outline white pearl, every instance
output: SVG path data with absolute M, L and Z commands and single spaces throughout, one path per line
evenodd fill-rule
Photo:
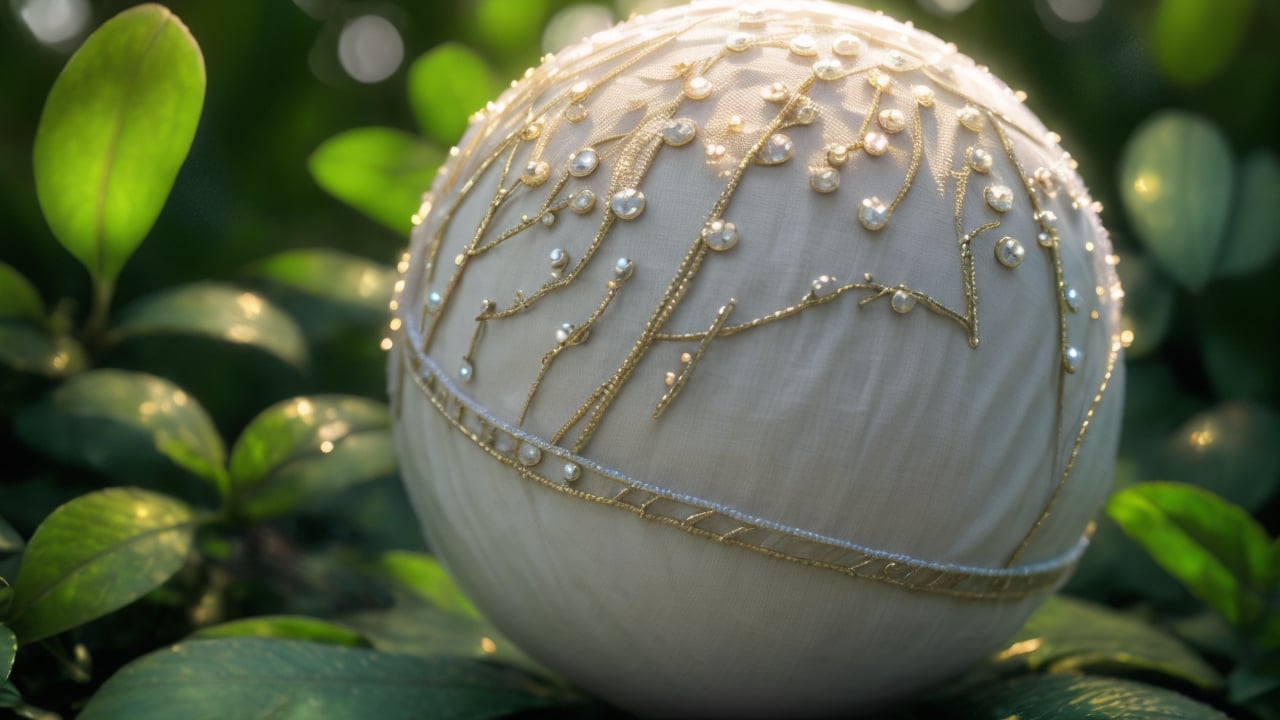
M 984 119 L 982 113 L 975 107 L 971 105 L 966 105 L 956 111 L 956 116 L 959 121 L 965 128 L 975 132 L 981 131 L 984 125 Z
M 886 152 L 889 146 L 889 141 L 887 136 L 880 132 L 868 132 L 864 140 L 864 148 L 869 155 L 874 156 L 881 156 Z
M 596 170 L 599 163 L 598 155 L 594 149 L 589 147 L 578 151 L 570 156 L 568 169 L 570 174 L 574 177 L 581 178 L 589 175 Z
M 935 94 L 932 88 L 924 85 L 917 85 L 912 88 L 913 95 L 918 105 L 922 107 L 931 107 L 935 99 Z
M 555 248 L 548 254 L 549 263 L 553 269 L 562 269 L 569 263 L 569 256 L 567 252 L 561 248 Z
M 896 290 L 891 298 L 890 302 L 892 309 L 899 314 L 904 314 L 910 311 L 917 304 L 917 298 L 909 292 L 902 290 Z
M 572 483 L 578 480 L 581 476 L 581 468 L 577 464 L 571 463 L 567 463 L 563 466 L 562 473 L 563 479 L 568 483 Z
M 443 297 L 439 291 L 431 291 L 427 297 L 427 311 L 433 314 L 439 310 L 443 302 Z
M 596 201 L 596 197 L 593 191 L 587 189 L 583 189 L 574 195 L 570 202 L 570 209 L 577 214 L 584 214 L 589 212 L 594 208 Z
M 1067 308 L 1073 313 L 1078 313 L 1082 306 L 1082 296 L 1074 287 L 1068 286 L 1064 289 L 1064 298 Z
M 620 280 L 625 280 L 629 278 L 634 271 L 634 263 L 630 258 L 624 257 L 619 257 L 615 263 L 614 268 L 614 275 Z
M 878 122 L 882 129 L 889 133 L 897 133 L 902 131 L 906 126 L 906 119 L 905 115 L 901 110 L 895 109 L 887 109 L 881 111 L 878 116 Z
M 812 282 L 811 287 L 812 294 L 817 298 L 822 298 L 828 296 L 838 288 L 838 280 L 833 276 L 821 275 Z
M 1065 368 L 1068 373 L 1074 373 L 1078 370 L 1083 359 L 1081 351 L 1072 345 L 1068 345 L 1065 350 L 1064 364 Z
M 714 90 L 714 85 L 706 78 L 702 76 L 695 76 L 686 81 L 684 88 L 685 93 L 691 100 L 701 100 L 710 96 Z
M 822 80 L 834 80 L 843 76 L 844 70 L 844 65 L 838 58 L 824 58 L 815 62 L 812 68 L 815 76 Z
M 837 55 L 848 57 L 854 57 L 861 53 L 865 45 L 858 37 L 851 34 L 842 34 L 835 38 L 832 44 L 832 52 Z
M 801 34 L 794 37 L 789 44 L 789 48 L 792 53 L 799 56 L 812 56 L 817 54 L 817 42 L 813 35 L 806 34 Z
M 566 322 L 561 325 L 555 332 L 555 339 L 558 344 L 563 344 L 569 341 L 576 329 L 574 325 Z
M 517 457 L 520 463 L 528 468 L 536 465 L 542 460 L 542 452 L 537 446 L 526 443 L 521 445 L 517 453 Z
M 473 380 L 474 372 L 473 364 L 464 358 L 458 370 L 459 377 L 464 384 Z
M 981 173 L 987 173 L 991 168 L 993 164 L 993 156 L 988 152 L 980 148 L 971 147 L 966 150 L 966 157 L 967 163 L 973 171 Z
M 730 34 L 726 39 L 726 47 L 730 50 L 736 52 L 743 52 L 751 47 L 753 37 L 749 34 L 740 32 L 736 32 Z

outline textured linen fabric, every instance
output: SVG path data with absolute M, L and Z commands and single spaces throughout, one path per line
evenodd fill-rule
M 1031 534 L 1014 566 L 1066 561 L 1108 490 L 1119 425 L 1122 372 L 1115 360 L 1119 293 L 1106 236 L 1069 158 L 1005 85 L 942 42 L 879 15 L 828 3 L 764 3 L 760 12 L 717 2 L 657 13 L 604 33 L 551 59 L 476 120 L 434 189 L 430 210 L 414 235 L 401 305 L 405 325 L 431 329 L 425 353 L 488 416 L 547 442 L 626 360 L 741 162 L 784 106 L 761 97 L 776 82 L 793 92 L 808 81 L 817 119 L 780 130 L 795 146 L 786 163 L 748 166 L 721 216 L 738 230 L 737 246 L 708 254 L 662 331 L 703 333 L 731 300 L 730 326 L 799 304 L 819 277 L 911 288 L 964 317 L 968 301 L 958 236 L 995 221 L 1001 225 L 971 238 L 979 346 L 960 323 L 919 303 L 903 314 L 873 292 L 858 289 L 775 322 L 712 340 L 677 397 L 656 420 L 653 411 L 698 341 L 653 342 L 627 378 L 580 456 L 632 478 L 783 526 L 928 563 L 1000 569 Z M 406 479 L 430 540 L 480 607 L 523 647 L 564 675 L 626 708 L 669 714 L 771 715 L 876 703 L 951 674 L 995 647 L 1026 618 L 1037 598 L 996 602 L 958 599 L 878 583 L 753 553 L 537 486 L 475 446 L 432 407 L 396 351 L 392 371 Z M 616 219 L 577 278 L 510 317 L 476 323 L 485 300 L 505 309 L 553 279 L 546 258 L 559 247 L 575 269 L 602 227 L 611 193 L 626 186 L 642 190 L 646 208 L 635 220 Z M 715 89 L 703 100 L 684 99 L 673 115 L 697 122 L 697 140 L 680 148 L 656 143 L 652 163 L 640 170 L 619 161 L 626 139 L 659 131 L 651 115 L 679 98 L 704 57 L 722 56 L 701 73 Z M 635 270 L 593 326 L 588 339 L 557 354 L 520 423 L 521 410 L 563 323 L 581 324 L 598 308 L 620 257 L 631 258 Z M 889 140 L 883 155 L 853 150 L 833 194 L 812 191 L 809 174 L 826 166 L 831 143 L 854 143 L 864 122 Z M 457 269 L 451 260 L 584 188 L 599 199 L 588 215 L 559 210 L 550 226 L 535 222 Z M 862 198 L 894 199 L 909 173 L 916 112 L 921 122 L 919 170 L 885 228 L 867 231 L 856 218 Z M 865 44 L 840 79 L 809 81 L 839 35 L 852 32 Z M 1030 193 L 1057 216 L 1062 288 L 1050 252 L 1041 248 Z M 908 127 L 890 134 L 868 112 L 876 72 L 893 79 L 876 110 L 901 110 Z M 551 190 L 571 155 L 591 145 L 602 157 L 596 171 Z M 595 83 L 584 120 L 568 123 L 560 97 L 580 82 Z M 969 171 L 957 232 L 957 177 L 973 147 L 995 158 L 988 172 Z M 1016 268 L 997 261 L 996 242 L 1015 237 L 1026 253 Z M 512 184 L 528 164 L 544 160 L 552 171 L 546 184 Z M 998 184 L 1013 190 L 1012 209 L 998 213 L 983 194 Z M 956 119 L 970 101 L 991 112 L 975 132 Z M 1066 316 L 1066 341 L 1082 358 L 1075 372 L 1065 372 L 1059 312 Z M 535 122 L 542 131 L 498 154 L 501 142 Z M 724 51 L 727 37 L 741 31 L 757 44 L 742 52 Z M 1064 312 L 1060 294 L 1069 286 L 1082 298 L 1078 312 Z M 792 40 L 812 34 L 818 54 L 796 53 Z M 1021 169 L 1009 158 L 993 123 L 999 117 Z M 437 315 L 425 309 L 431 292 L 447 296 Z M 932 104 L 918 108 L 916 85 L 933 90 Z M 433 274 L 425 270 L 435 236 L 440 238 Z M 570 449 L 583 425 L 578 422 L 559 443 Z M 1049 179 L 1041 188 L 1031 178 L 1042 167 Z M 499 185 L 514 188 L 495 205 Z

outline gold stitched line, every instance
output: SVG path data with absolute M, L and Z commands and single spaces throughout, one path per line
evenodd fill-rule
M 659 418 L 672 401 L 677 397 L 688 380 L 710 344 L 724 325 L 736 304 L 736 300 L 730 299 L 725 305 L 720 307 L 714 322 L 701 340 L 698 348 L 685 365 L 668 390 L 661 398 L 652 415 L 654 419 Z

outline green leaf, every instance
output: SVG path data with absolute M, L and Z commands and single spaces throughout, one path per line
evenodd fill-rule
M 195 521 L 190 509 L 179 500 L 136 488 L 109 488 L 76 498 L 55 510 L 37 529 L 29 543 L 15 581 L 13 601 L 7 621 L 22 643 L 31 643 L 89 622 L 128 604 L 164 583 L 183 566 L 192 548 Z
M 1217 261 L 1233 199 L 1234 168 L 1229 144 L 1216 126 L 1202 117 L 1181 111 L 1163 111 L 1146 120 L 1130 137 L 1122 156 L 1119 177 L 1122 200 L 1131 224 L 1155 261 L 1179 283 L 1192 290 L 1200 290 L 1211 276 Z
M 474 30 L 494 51 L 508 55 L 522 55 L 525 48 L 540 47 L 540 39 L 551 9 L 548 0 L 480 0 L 469 5 L 474 8 Z
M 31 283 L 13 267 L 0 261 L 0 319 L 15 319 L 41 323 L 45 317 L 45 307 L 39 293 Z
M 240 619 L 202 628 L 192 634 L 192 638 L 205 639 L 243 637 L 253 637 L 297 640 L 352 647 L 372 647 L 371 642 L 360 633 L 338 624 L 315 618 L 302 616 L 263 616 Z
M 177 716 L 187 720 L 221 720 L 225 718 L 291 717 L 372 718 L 392 720 L 497 718 L 525 709 L 556 705 L 558 698 L 554 690 L 534 682 L 524 674 L 496 666 L 460 659 L 431 660 L 368 650 L 286 640 L 240 638 L 186 642 L 146 655 L 124 667 L 101 687 L 82 712 L 79 720 L 169 720 Z
M 417 597 L 446 612 L 454 612 L 480 619 L 480 614 L 436 559 L 429 554 L 407 551 L 391 551 L 382 555 L 377 564 L 380 573 Z
M 307 360 L 306 344 L 301 331 L 292 318 L 260 295 L 230 285 L 202 282 L 173 288 L 138 300 L 125 310 L 117 327 L 120 339 L 159 334 L 182 334 L 206 337 L 230 343 L 251 346 L 276 357 L 294 366 L 303 366 Z
M 1134 617 L 1105 607 L 1055 594 L 1038 609 L 1003 651 L 995 656 L 997 661 L 1039 672 L 1061 673 L 1104 672 L 1108 674 L 1153 672 L 1177 678 L 1211 690 L 1222 687 L 1223 680 L 1216 670 L 1174 637 L 1153 626 Z
M 118 476 L 134 472 L 140 465 L 146 467 L 158 454 L 225 492 L 225 448 L 209 416 L 195 399 L 167 380 L 146 374 L 115 370 L 98 370 L 75 376 L 58 387 L 42 402 L 25 410 L 17 419 L 17 430 L 28 444 L 54 457 Z
M 1253 153 L 1242 161 L 1240 169 L 1238 198 L 1218 271 L 1221 275 L 1242 275 L 1262 269 L 1275 259 L 1280 252 L 1280 205 L 1275 201 L 1280 195 L 1280 162 L 1274 153 L 1264 149 Z
M 931 709 L 937 713 L 926 717 L 945 717 L 951 720 L 1009 720 L 1014 717 L 1029 720 L 1217 720 L 1228 720 L 1227 716 L 1210 707 L 1177 693 L 1157 687 L 1127 680 L 1086 676 L 1050 675 L 1029 675 L 972 690 L 959 697 L 951 697 Z
M 244 274 L 269 280 L 274 283 L 316 298 L 321 298 L 382 315 L 387 313 L 397 272 L 391 267 L 339 251 L 323 248 L 310 248 L 281 252 L 258 261 L 244 269 Z
M 549 675 L 547 671 L 527 656 L 485 620 L 443 610 L 416 602 L 402 602 L 389 609 L 356 613 L 341 618 L 343 623 L 361 632 L 378 650 L 427 658 L 456 657 L 489 660 L 519 667 L 538 674 Z
M 76 374 L 84 370 L 88 364 L 87 354 L 81 344 L 67 335 L 53 335 L 43 328 L 16 322 L 0 322 L 0 364 L 21 372 L 55 378 Z
M 0 515 L 0 555 L 9 555 L 17 552 L 23 549 L 25 542 L 21 535 Z
M 446 42 L 421 55 L 411 66 L 408 75 L 409 100 L 417 122 L 427 136 L 437 141 L 448 144 L 455 144 L 466 129 L 471 114 L 483 108 L 486 103 L 496 97 L 500 88 L 485 59 L 462 43 Z
M 21 695 L 13 684 L 8 681 L 0 682 L 0 709 L 18 708 L 24 703 Z
M 309 169 L 317 184 L 332 195 L 400 235 L 407 235 L 411 227 L 411 218 L 421 204 L 423 195 L 430 187 L 444 155 L 438 148 L 407 133 L 390 128 L 368 127 L 343 132 L 324 142 L 309 158 Z
M 390 418 L 385 405 L 361 397 L 338 395 L 321 395 L 295 398 L 276 404 L 256 416 L 242 433 L 232 450 L 230 462 L 231 484 L 239 512 L 249 517 L 262 518 L 291 512 L 311 499 L 393 473 L 397 467 L 390 429 Z
M 156 221 L 192 142 L 201 111 L 205 88 L 205 65 L 197 43 L 177 17 L 160 5 L 144 4 L 120 13 L 94 32 L 74 54 L 53 85 L 38 126 L 34 149 L 35 182 L 40 205 L 54 235 L 88 270 L 99 285 L 109 285 Z
M 1220 612 L 1233 626 L 1246 628 L 1259 620 L 1272 585 L 1271 544 L 1265 532 L 1245 511 L 1198 487 L 1174 483 L 1139 483 L 1112 496 L 1107 508 L 1108 513 L 1134 541 L 1143 546 L 1162 567 L 1186 586 L 1193 595 Z
M 1158 348 L 1169 328 L 1173 318 L 1175 295 L 1174 288 L 1152 263 L 1140 254 L 1134 253 L 1124 256 L 1116 267 L 1124 292 L 1124 299 L 1121 321 L 1122 330 L 1133 333 L 1131 343 L 1125 350 L 1126 361 L 1146 356 Z
M 1162 472 L 1162 479 L 1196 485 L 1211 491 L 1251 513 L 1257 512 L 1274 495 L 1280 479 L 1280 414 L 1263 405 L 1249 401 L 1229 401 L 1195 416 L 1175 431 L 1160 455 L 1158 465 Z
M 11 671 L 16 654 L 17 648 L 17 639 L 13 631 L 4 625 L 0 625 L 0 682 L 7 680 Z
M 1248 28 L 1254 4 L 1253 0 L 1216 0 L 1210 3 L 1199 0 L 1162 0 L 1154 18 L 1152 48 L 1159 67 L 1170 79 L 1184 86 L 1200 86 L 1217 76 L 1227 65 L 1235 54 Z

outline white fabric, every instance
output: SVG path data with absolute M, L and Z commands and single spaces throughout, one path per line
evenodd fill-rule
M 996 158 L 990 173 L 970 175 L 963 227 L 1003 223 L 974 239 L 981 344 L 974 349 L 962 326 L 919 305 L 904 315 L 858 290 L 784 320 L 713 341 L 682 392 L 658 420 L 650 416 L 692 342 L 658 343 L 649 349 L 582 454 L 641 481 L 729 506 L 755 517 L 930 562 L 1001 568 L 1036 522 L 1055 491 L 1106 371 L 1116 338 L 1119 295 L 1106 240 L 1081 183 L 1043 127 L 998 80 L 930 37 L 857 9 L 820 3 L 776 2 L 763 28 L 726 3 L 660 12 L 564 52 L 506 95 L 464 138 L 461 157 L 437 183 L 432 213 L 416 232 L 402 305 L 405 323 L 420 324 L 428 291 L 445 292 L 456 255 L 469 245 L 498 185 L 497 171 L 483 172 L 447 227 L 433 280 L 424 275 L 425 248 L 461 188 L 501 139 L 528 123 L 530 112 L 581 79 L 598 80 L 616 63 L 575 70 L 635 44 L 653 45 L 674 27 L 701 23 L 604 85 L 584 102 L 591 114 L 578 125 L 559 120 L 562 104 L 548 113 L 547 132 L 517 150 L 512 178 L 533 159 L 550 162 L 552 180 L 537 188 L 522 187 L 498 213 L 486 241 L 537 212 L 570 154 L 599 139 L 631 130 L 646 111 L 676 99 L 683 85 L 672 66 L 719 52 L 732 31 L 783 39 L 781 45 L 728 54 L 705 74 L 716 88 L 710 99 L 684 102 L 677 115 L 698 121 L 699 138 L 687 147 L 661 147 L 639 186 L 648 202 L 639 219 L 617 222 L 582 275 L 520 315 L 487 323 L 473 358 L 474 379 L 462 387 L 494 416 L 514 424 L 561 323 L 582 323 L 600 303 L 617 257 L 633 258 L 636 270 L 583 344 L 561 352 L 538 392 L 522 429 L 547 440 L 625 359 L 726 185 L 728 174 L 782 106 L 760 98 L 773 81 L 797 89 L 839 33 L 854 29 L 869 45 L 848 67 L 885 67 L 895 84 L 880 106 L 914 114 L 913 84 L 929 85 L 937 97 L 922 113 L 925 152 L 916 182 L 886 227 L 872 234 L 855 220 L 859 201 L 873 194 L 889 202 L 901 187 L 911 154 L 910 128 L 893 136 L 883 157 L 853 152 L 835 194 L 815 194 L 807 182 L 831 142 L 853 142 L 873 92 L 864 72 L 813 86 L 818 121 L 786 130 L 796 154 L 782 166 L 750 166 L 723 217 L 737 226 L 741 240 L 731 251 L 710 254 L 665 331 L 702 332 L 731 298 L 731 325 L 797 304 L 818 275 L 911 286 L 964 315 L 965 297 L 953 218 L 954 169 L 964 167 L 966 147 L 982 147 Z M 671 714 L 792 712 L 799 697 L 822 709 L 875 702 L 952 673 L 996 645 L 1021 622 L 1034 603 L 981 603 L 917 594 L 742 551 L 537 487 L 470 445 L 406 380 L 398 430 L 408 483 L 431 540 L 478 603 L 510 636 L 553 668 L 626 707 Z M 591 187 L 599 202 L 589 216 L 560 211 L 554 226 L 535 226 L 470 262 L 446 304 L 427 354 L 448 371 L 462 366 L 485 298 L 505 307 L 550 280 L 547 253 L 561 247 L 576 265 L 599 227 L 615 167 L 601 144 L 602 166 L 588 178 L 570 180 L 561 195 Z M 1118 362 L 1067 483 L 1018 564 L 1048 561 L 1069 552 L 1107 493 L 1118 428 L 1122 378 Z M 989 122 L 976 134 L 954 120 L 964 102 L 957 88 L 1009 120 L 1009 135 L 1026 172 L 1050 167 L 1063 185 L 1044 205 L 1059 217 L 1064 281 L 1083 295 L 1083 309 L 1068 316 L 1068 341 L 1084 355 L 1080 371 L 1066 375 L 1061 416 L 1056 399 L 1061 368 L 1056 283 L 1024 188 Z M 992 248 L 1004 235 L 1018 238 L 1027 254 L 1018 268 L 1000 266 Z M 996 183 L 1014 189 L 1014 209 L 1001 216 L 983 202 L 983 188 Z M 888 53 L 895 47 L 917 66 L 943 55 L 950 71 L 893 71 Z M 798 31 L 817 37 L 820 57 L 797 56 L 785 44 Z M 725 144 L 724 160 L 708 163 L 704 142 Z M 734 114 L 743 119 L 740 135 L 723 129 Z

